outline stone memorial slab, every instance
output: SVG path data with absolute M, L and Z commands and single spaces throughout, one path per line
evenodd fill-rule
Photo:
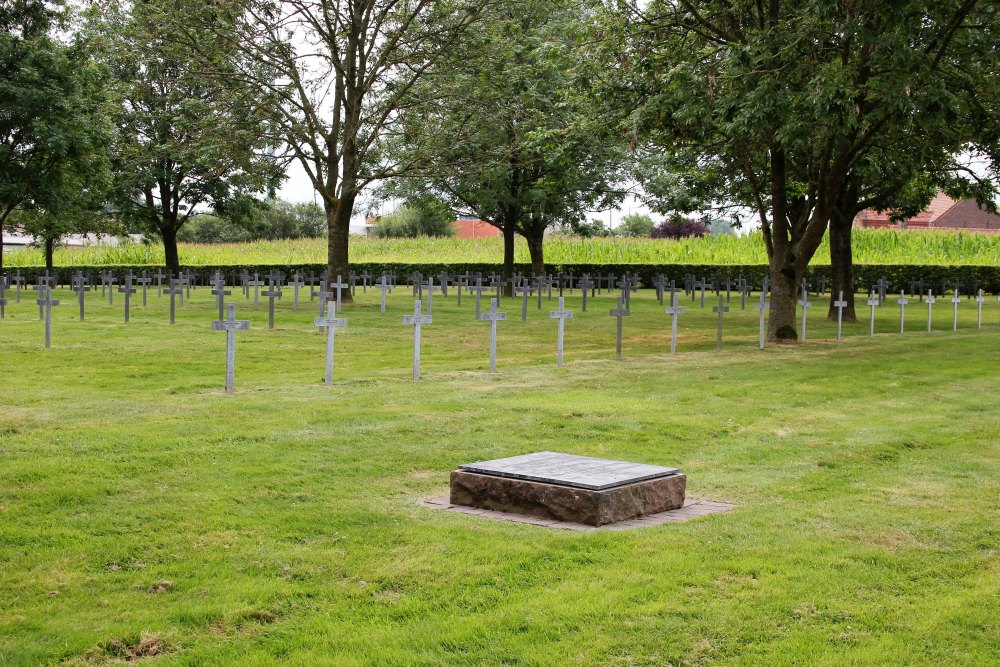
M 595 526 L 627 520 L 639 516 L 678 508 L 683 506 L 687 477 L 676 468 L 548 452 L 536 453 L 462 465 L 451 474 L 451 504 L 520 513 L 563 521 L 572 521 Z

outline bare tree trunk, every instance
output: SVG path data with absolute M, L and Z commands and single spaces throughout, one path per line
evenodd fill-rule
M 828 320 L 836 321 L 838 316 L 837 308 L 834 303 L 842 291 L 846 305 L 843 311 L 843 321 L 852 322 L 857 322 L 854 297 L 853 276 L 852 238 L 853 217 L 847 217 L 838 211 L 832 216 L 829 233 L 831 260 L 831 282 L 830 303 L 828 311 Z
M 535 234 L 533 232 L 530 236 L 526 236 L 527 243 L 529 251 L 532 269 L 533 276 L 545 276 L 545 270 L 543 250 L 544 233 Z
M 502 276 L 504 280 L 503 292 L 505 296 L 513 296 L 512 286 L 509 281 L 513 278 L 514 272 L 515 244 L 515 232 L 512 224 L 505 224 L 501 229 L 503 234 L 504 246 L 504 256 L 503 261 Z
M 343 282 L 349 280 L 349 243 L 350 223 L 354 202 L 353 198 L 342 198 L 336 200 L 336 204 L 325 204 L 328 229 L 328 265 L 327 278 L 332 284 L 339 276 Z M 349 290 L 344 290 L 341 297 L 343 302 L 353 300 Z
M 54 265 L 53 259 L 54 259 L 54 238 L 44 238 L 44 247 L 46 271 L 51 275 L 53 273 Z
M 796 304 L 797 290 L 801 277 L 798 272 L 777 257 L 771 263 L 770 276 L 771 297 L 767 336 L 768 340 L 780 342 L 792 342 L 798 339 L 796 325 Z
M 165 263 L 169 274 L 176 275 L 180 272 L 180 266 L 176 235 L 176 230 L 174 225 L 164 224 L 161 229 L 161 234 L 163 242 L 165 255 Z

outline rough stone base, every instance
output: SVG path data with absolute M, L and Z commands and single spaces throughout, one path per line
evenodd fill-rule
M 543 519 L 597 526 L 621 522 L 641 516 L 681 508 L 684 503 L 687 476 L 678 474 L 643 481 L 598 491 L 456 470 L 451 473 L 450 504 L 538 517 Z
M 598 527 L 579 523 L 540 518 L 519 514 L 495 511 L 451 504 L 448 496 L 422 499 L 419 504 L 428 509 L 442 510 L 474 516 L 487 519 L 517 523 L 549 528 L 582 532 L 605 531 L 620 531 L 660 526 L 671 523 L 683 522 L 729 511 L 736 506 L 728 503 L 685 497 L 684 507 Z

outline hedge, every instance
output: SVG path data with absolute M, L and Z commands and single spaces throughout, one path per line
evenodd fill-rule
M 866 289 L 884 277 L 889 283 L 889 291 L 910 290 L 910 281 L 923 280 L 925 289 L 932 289 L 937 293 L 944 283 L 952 290 L 957 281 L 964 294 L 973 288 L 980 288 L 989 293 L 1000 293 L 1000 266 L 882 265 L 855 265 L 854 271 L 859 289 Z M 681 286 L 686 275 L 709 279 L 746 278 L 759 285 L 768 272 L 767 264 L 726 266 L 694 264 L 547 264 L 549 274 L 581 276 L 586 273 L 592 277 L 623 274 L 638 275 L 642 284 L 648 288 L 659 273 Z M 394 274 L 401 281 L 414 272 L 438 276 L 445 270 L 451 277 L 467 273 L 487 275 L 500 272 L 501 265 L 493 263 L 379 263 L 352 263 L 352 270 L 358 275 L 367 272 L 376 278 L 384 273 Z M 208 265 L 181 267 L 196 274 L 199 284 L 205 284 L 216 271 L 221 271 L 231 281 L 243 271 L 264 276 L 274 271 L 282 271 L 287 277 L 295 273 L 323 275 L 326 264 L 290 264 Z M 119 276 L 130 270 L 137 275 L 145 271 L 154 273 L 164 267 L 134 265 L 89 267 L 56 267 L 55 272 L 58 284 L 68 285 L 72 274 L 82 270 L 86 276 L 96 277 L 101 271 L 111 271 Z M 32 267 L 6 272 L 11 276 L 18 272 L 25 278 L 26 284 L 33 284 L 38 276 L 44 274 L 44 267 Z M 830 275 L 830 266 L 817 265 L 809 268 L 809 280 Z M 530 263 L 515 264 L 515 272 L 530 274 Z

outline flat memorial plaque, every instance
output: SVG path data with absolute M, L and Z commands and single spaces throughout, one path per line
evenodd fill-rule
M 591 490 L 603 490 L 638 482 L 678 474 L 678 469 L 659 466 L 550 452 L 538 452 L 530 454 L 460 465 L 458 470 L 479 474 L 540 482 Z

